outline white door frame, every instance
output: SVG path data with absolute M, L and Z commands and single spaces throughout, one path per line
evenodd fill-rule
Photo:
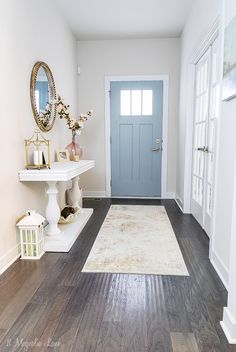
M 128 81 L 163 81 L 163 112 L 162 135 L 163 140 L 162 149 L 163 147 L 162 156 L 162 171 L 161 198 L 169 198 L 167 191 L 167 164 L 168 130 L 168 99 L 169 81 L 169 77 L 166 73 L 162 75 L 154 75 L 122 76 L 105 76 L 105 134 L 106 156 L 106 197 L 111 197 L 111 152 L 110 139 L 111 135 L 110 126 L 111 126 L 110 119 L 110 92 L 111 82 Z

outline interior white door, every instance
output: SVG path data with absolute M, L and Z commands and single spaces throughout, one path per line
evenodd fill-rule
M 216 124 L 219 113 L 219 105 L 220 101 L 219 96 L 219 43 L 217 38 L 196 65 L 195 88 L 195 103 L 194 126 L 193 156 L 192 179 L 192 197 L 191 201 L 192 213 L 197 220 L 210 237 L 211 216 L 214 184 L 213 186 L 214 174 L 215 146 L 216 142 Z
M 206 140 L 207 132 L 206 134 L 208 120 L 209 106 L 209 93 L 210 69 L 211 47 L 208 50 L 199 61 L 196 66 L 195 87 L 195 107 L 194 130 L 193 160 L 192 181 L 192 213 L 203 228 L 203 218 L 204 196 L 205 188 L 204 190 L 205 180 L 205 160 Z

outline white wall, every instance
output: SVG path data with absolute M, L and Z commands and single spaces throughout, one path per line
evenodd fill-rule
M 18 181 L 18 170 L 24 168 L 24 139 L 30 137 L 36 126 L 31 109 L 30 98 L 30 77 L 32 68 L 35 62 L 39 60 L 45 61 L 50 67 L 54 75 L 57 91 L 65 97 L 67 102 L 72 104 L 72 111 L 76 112 L 77 92 L 77 77 L 76 73 L 77 57 L 76 41 L 62 18 L 57 12 L 51 1 L 45 0 L 1 0 L 0 5 L 0 21 L 1 25 L 0 38 L 1 53 L 0 58 L 1 77 L 0 92 L 1 100 L 0 109 L 1 131 L 1 179 L 0 186 L 1 190 L 0 237 L 0 273 L 4 267 L 17 253 L 16 245 L 18 240 L 15 228 L 16 219 L 28 209 L 33 208 L 43 213 L 46 200 L 43 185 L 29 184 L 23 184 Z M 52 141 L 52 150 L 58 147 L 64 147 L 66 143 L 71 140 L 63 121 L 57 121 L 53 130 L 44 135 Z
M 230 250 L 230 241 L 232 217 L 233 195 L 234 172 L 235 162 L 236 140 L 235 136 L 236 128 L 236 117 L 235 113 L 236 105 L 236 101 L 235 99 L 222 105 L 221 126 L 220 131 L 219 146 L 220 144 L 219 153 L 218 167 L 216 171 L 217 184 L 216 185 L 215 206 L 214 229 L 212 244 L 213 257 L 214 256 L 220 260 L 222 268 L 222 273 L 227 286 L 228 282 L 229 256 Z
M 219 132 L 219 143 L 216 172 L 215 176 L 216 180 L 212 233 L 210 256 L 212 262 L 227 288 L 228 285 L 228 278 L 231 238 L 233 195 L 234 171 L 236 158 L 236 140 L 235 136 L 236 126 L 235 112 L 236 104 L 235 99 L 226 103 L 222 103 L 221 111 L 221 115 L 218 122 Z M 185 208 L 190 195 L 187 179 L 189 166 L 189 160 L 185 156 L 191 146 L 188 139 L 190 133 L 187 129 L 192 121 L 189 121 L 188 107 L 189 103 L 188 89 L 190 83 L 189 66 L 191 62 L 193 53 L 197 48 L 202 40 L 206 37 L 209 30 L 218 16 L 222 19 L 223 5 L 222 0 L 199 0 L 194 3 L 182 36 L 181 84 L 179 130 L 179 148 L 177 178 L 177 193 Z M 227 7 L 232 9 L 226 11 L 226 23 L 228 23 L 233 14 L 232 7 L 236 5 L 234 0 L 225 0 L 233 3 Z
M 187 196 L 185 187 L 187 186 L 186 178 L 189 174 L 189 167 L 188 160 L 185 159 L 186 148 L 191 148 L 188 143 L 186 131 L 189 132 L 189 122 L 192 123 L 189 119 L 189 102 L 192 97 L 189 95 L 191 86 L 190 77 L 190 67 L 192 56 L 199 45 L 208 33 L 212 25 L 220 14 L 221 12 L 221 0 L 195 0 L 185 26 L 181 39 L 181 68 L 180 91 L 180 105 L 179 124 L 178 147 L 177 178 L 177 194 L 183 204 L 184 208 L 186 205 L 186 197 L 189 196 L 189 189 Z
M 223 262 L 226 267 L 228 276 L 228 301 L 227 306 L 224 310 L 224 314 L 222 324 L 225 333 L 230 343 L 236 344 L 236 258 L 235 252 L 236 246 L 236 142 L 235 134 L 236 128 L 236 97 L 232 100 L 222 104 L 221 134 L 220 139 L 221 146 L 219 156 L 219 165 L 217 172 L 218 177 L 217 198 L 217 210 L 215 222 L 215 230 L 213 248 L 216 253 L 221 257 Z M 235 0 L 224 0 L 225 10 L 225 17 L 224 26 L 226 27 L 234 16 L 236 16 L 236 4 Z
M 156 39 L 146 40 L 142 40 L 89 41 L 82 41 L 78 42 L 78 63 L 81 69 L 81 74 L 79 77 L 79 105 L 82 112 L 93 109 L 95 113 L 94 117 L 88 122 L 81 136 L 81 143 L 84 148 L 86 158 L 95 159 L 96 165 L 93 171 L 85 175 L 83 179 L 86 191 L 105 192 L 105 139 L 104 96 L 104 80 L 105 76 L 119 75 L 144 75 L 169 74 L 170 82 L 169 101 L 168 169 L 167 192 L 175 192 L 176 186 L 176 155 L 179 88 L 180 41 L 179 39 Z
M 233 190 L 236 154 L 236 140 L 235 136 L 236 126 L 236 98 L 230 101 L 222 103 L 221 112 L 220 138 L 219 143 L 220 146 L 219 151 L 219 155 L 218 166 L 216 171 L 217 183 L 215 206 L 214 233 L 212 247 L 213 254 L 221 260 L 221 263 L 225 272 L 225 279 L 228 284 L 228 276 L 231 240 L 230 241 L 232 218 L 236 215 L 232 213 L 233 205 L 233 196 L 234 198 Z M 229 22 L 236 13 L 236 2 L 231 0 L 226 0 L 224 28 Z

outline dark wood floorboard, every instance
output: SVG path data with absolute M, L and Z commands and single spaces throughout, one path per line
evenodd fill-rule
M 38 262 L 17 260 L 0 278 L 0 352 L 35 352 L 39 351 L 84 352 L 236 352 L 236 347 L 228 344 L 219 323 L 222 318 L 223 307 L 226 305 L 227 293 L 210 262 L 208 257 L 209 243 L 207 236 L 192 216 L 182 214 L 175 202 L 171 200 L 104 199 L 84 200 L 84 207 L 94 207 L 94 213 L 69 253 L 59 253 L 45 254 Z M 166 209 L 175 233 L 190 275 L 189 277 L 143 275 L 82 273 L 81 271 L 111 204 L 129 204 L 164 205 Z
M 146 319 L 145 302 L 146 304 L 145 295 L 145 277 L 142 275 L 130 275 L 127 285 L 127 301 L 126 303 L 124 328 L 123 343 L 121 351 L 124 352 L 146 351 L 147 347 L 147 328 Z
M 100 328 L 99 336 L 97 345 L 96 350 L 98 352 L 121 351 L 123 348 L 123 339 L 125 332 L 125 314 L 127 302 L 127 287 L 128 279 L 127 275 L 118 274 L 116 275 L 112 275 L 112 279 L 105 309 L 103 317 L 102 324 Z
M 146 278 L 146 314 L 148 343 L 147 346 L 147 351 L 152 352 L 159 351 L 168 352 L 172 352 L 171 342 L 170 337 L 170 326 L 168 317 L 167 313 L 165 295 L 163 281 L 161 276 L 147 275 Z

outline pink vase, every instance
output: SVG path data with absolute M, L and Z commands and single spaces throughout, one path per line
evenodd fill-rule
M 75 135 L 72 136 L 72 141 L 68 146 L 67 144 L 66 148 L 69 152 L 71 162 L 72 161 L 78 161 L 82 159 L 83 151 L 82 147 L 77 143 L 76 143 L 75 139 Z

